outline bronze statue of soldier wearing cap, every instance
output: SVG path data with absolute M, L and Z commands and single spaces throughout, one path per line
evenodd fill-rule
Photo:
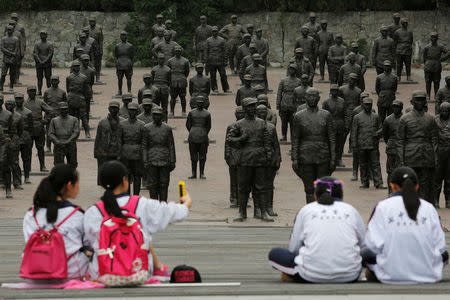
M 334 37 L 332 33 L 327 30 L 328 21 L 326 20 L 321 20 L 320 23 L 320 30 L 317 34 L 318 52 L 317 54 L 319 58 L 319 68 L 321 79 L 323 82 L 325 80 L 324 76 L 325 72 L 325 63 L 329 64 L 328 63 L 328 51 L 330 47 L 334 44 Z
M 227 54 L 227 47 L 224 38 L 218 35 L 219 34 L 217 26 L 212 26 L 212 36 L 207 39 L 206 44 L 206 66 L 210 75 L 211 89 L 216 93 L 218 93 L 218 89 L 216 77 L 216 73 L 219 72 L 222 88 L 225 93 L 229 93 L 229 87 L 225 67 L 227 64 L 227 55 L 233 55 L 230 58 L 230 62 L 233 61 L 233 65 L 231 67 L 233 72 L 238 72 L 234 68 L 234 59 L 235 53 L 234 38 L 229 37 L 228 44 L 230 48 L 228 48 L 231 52 Z M 231 28 L 236 29 L 234 24 Z M 236 28 L 240 28 L 242 29 L 239 24 Z
M 96 19 L 94 16 L 90 16 L 89 21 L 89 36 L 93 38 L 94 38 L 97 43 L 98 49 L 97 53 L 94 55 L 93 64 L 95 69 L 96 75 L 96 82 L 100 82 L 101 70 L 101 66 L 103 54 L 103 42 L 104 38 L 102 28 L 101 26 L 97 24 Z
M 412 54 L 413 35 L 412 31 L 408 30 L 408 18 L 401 18 L 401 28 L 395 31 L 393 39 L 394 43 L 396 59 L 397 75 L 399 83 L 401 79 L 403 64 L 405 66 L 407 81 L 412 81 L 411 76 L 411 64 Z
M 347 53 L 346 47 L 342 45 L 343 43 L 343 39 L 341 34 L 336 34 L 335 39 L 335 44 L 328 49 L 328 53 L 327 60 L 329 77 L 331 85 L 338 82 L 338 78 L 340 67 L 344 64 Z
M 406 113 L 400 118 L 398 132 L 398 152 L 401 166 L 408 166 L 415 170 L 419 180 L 419 194 L 422 199 L 428 201 L 434 205 L 439 205 L 434 201 L 433 178 L 435 170 L 438 166 L 438 156 L 435 150 L 438 146 L 438 132 L 436 122 L 433 116 L 426 112 L 426 93 L 422 91 L 418 90 L 412 93 L 411 103 L 414 107 L 411 111 Z
M 372 50 L 372 64 L 376 69 L 377 75 L 384 73 L 384 67 L 383 65 L 386 60 L 390 61 L 394 68 L 395 66 L 395 47 L 394 42 L 392 38 L 388 36 L 388 27 L 383 25 L 380 29 L 381 35 L 375 39 L 374 44 Z
M 122 135 L 122 128 L 120 125 L 120 118 L 118 114 L 120 106 L 118 101 L 111 101 L 108 105 L 108 113 L 107 117 L 101 119 L 98 124 L 96 134 L 94 146 L 94 157 L 97 161 L 98 169 L 106 162 L 112 160 L 116 160 L 120 159 L 122 143 L 120 138 Z M 97 179 L 98 185 L 100 185 L 99 178 Z
M 211 35 L 212 37 L 212 28 L 211 26 L 207 24 L 207 18 L 205 15 L 201 15 L 203 16 L 200 16 L 200 25 L 196 28 L 194 38 L 194 49 L 196 53 L 197 62 L 200 62 L 204 64 L 206 63 L 206 41 Z
M 197 96 L 196 101 L 196 108 L 190 111 L 187 117 L 186 123 L 186 127 L 189 132 L 189 137 L 188 137 L 192 174 L 189 179 L 197 179 L 197 163 L 199 163 L 199 175 L 200 179 L 206 179 L 204 171 L 205 167 L 209 142 L 208 135 L 211 128 L 211 116 L 210 112 L 204 109 L 204 96 Z
M 15 93 L 14 97 L 15 99 L 15 106 L 14 111 L 22 116 L 23 122 L 23 131 L 20 137 L 20 152 L 23 165 L 24 183 L 28 184 L 31 183 L 30 178 L 31 165 L 32 147 L 33 146 L 31 137 L 34 126 L 33 121 L 33 116 L 31 110 L 27 109 L 24 105 L 24 97 L 23 93 Z
M 46 83 L 46 87 L 50 88 L 51 84 L 50 82 L 52 74 L 52 60 L 54 51 L 53 44 L 47 41 L 47 33 L 45 30 L 41 30 L 40 35 L 40 41 L 35 44 L 33 52 L 33 56 L 36 64 L 36 71 L 38 90 L 38 95 L 42 95 L 43 79 L 45 75 Z
M 295 114 L 293 124 L 292 150 L 291 151 L 292 167 L 295 173 L 302 179 L 306 196 L 306 203 L 314 202 L 314 180 L 324 176 L 328 176 L 334 172 L 336 164 L 335 139 L 335 132 L 333 120 L 331 114 L 327 111 L 319 108 L 318 103 L 320 99 L 319 92 L 316 88 L 309 88 L 306 93 L 306 108 Z
M 317 52 L 316 54 L 317 48 L 317 43 L 316 39 L 311 36 L 309 27 L 304 25 L 301 29 L 301 35 L 296 41 L 294 50 L 298 48 L 302 48 L 304 52 L 304 56 L 308 58 L 312 65 L 314 70 L 315 70 L 317 57 Z M 316 31 L 313 35 L 315 37 L 316 35 Z
M 120 35 L 121 42 L 116 45 L 114 51 L 114 56 L 116 59 L 116 72 L 118 79 L 118 91 L 117 95 L 122 95 L 122 86 L 123 78 L 125 75 L 127 82 L 127 89 L 128 93 L 131 93 L 132 78 L 133 72 L 133 68 L 134 48 L 132 44 L 127 41 L 127 32 L 122 31 Z
M 386 153 L 387 157 L 386 164 L 386 171 L 388 175 L 387 182 L 392 182 L 390 181 L 391 173 L 398 167 L 400 167 L 399 161 L 399 157 L 397 149 L 398 137 L 398 131 L 400 119 L 402 116 L 403 103 L 398 100 L 394 100 L 392 104 L 392 109 L 393 113 L 386 118 L 383 123 L 383 137 L 386 144 Z M 390 195 L 392 192 L 390 185 L 388 187 L 389 191 L 388 192 Z
M 245 33 L 243 36 L 243 42 L 238 48 L 236 53 L 237 63 L 237 68 L 235 69 L 240 70 L 241 68 L 241 63 L 244 57 L 250 54 L 250 47 L 249 49 L 250 44 L 252 41 L 252 37 L 249 33 Z
M 69 105 L 65 102 L 59 102 L 59 116 L 52 119 L 49 126 L 49 137 L 54 145 L 54 165 L 65 163 L 64 159 L 66 159 L 68 164 L 76 168 L 78 164 L 77 157 L 77 146 L 76 142 L 80 133 L 79 122 L 76 117 L 69 115 Z
M 138 103 L 140 105 L 141 105 L 143 101 L 143 97 L 144 91 L 148 90 L 152 92 L 153 92 L 152 97 L 152 98 L 156 97 L 156 88 L 153 87 L 152 76 L 150 73 L 146 73 L 143 75 L 143 79 L 144 85 L 143 87 L 139 89 L 137 97 Z
M 165 55 L 162 53 L 158 53 L 158 64 L 152 68 L 151 73 L 152 78 L 153 86 L 156 90 L 156 96 L 153 100 L 154 103 L 161 106 L 164 116 L 164 121 L 167 121 L 168 109 L 168 103 L 169 91 L 171 83 L 171 70 L 165 63 Z
M 160 43 L 156 44 L 152 51 L 152 52 L 157 58 L 159 53 L 165 54 L 164 55 L 165 59 L 164 64 L 168 65 L 167 64 L 168 60 L 174 56 L 175 56 L 175 49 L 180 46 L 179 44 L 172 40 L 171 34 L 173 34 L 169 31 L 165 30 L 164 33 L 164 39 Z
M 164 18 L 162 14 L 157 14 L 156 18 L 156 22 L 152 27 L 152 37 L 155 37 L 157 35 L 157 31 L 160 30 L 165 30 L 166 28 L 165 24 L 164 23 Z
M 252 81 L 252 76 L 249 74 L 245 74 L 243 77 L 243 86 L 238 89 L 236 94 L 235 101 L 235 102 L 237 106 L 241 106 L 242 105 L 242 101 L 243 99 L 251 97 L 251 98 L 255 98 L 256 96 L 255 90 L 253 89 L 251 85 Z
M 251 75 L 251 85 L 254 89 L 257 85 L 261 85 L 264 89 L 265 94 L 266 93 L 268 84 L 266 68 L 262 65 L 262 59 L 259 53 L 256 53 L 252 55 L 253 62 L 251 65 L 246 68 L 245 73 Z
M 358 153 L 360 169 L 361 189 L 365 189 L 369 188 L 370 173 L 372 177 L 376 189 L 387 189 L 383 184 L 381 172 L 379 149 L 379 141 L 382 136 L 382 122 L 376 113 L 372 109 L 373 100 L 368 97 L 363 99 L 363 111 L 359 113 L 353 118 L 351 131 L 353 151 L 357 151 Z
M 174 117 L 175 107 L 177 97 L 180 97 L 181 106 L 182 110 L 182 116 L 186 116 L 186 100 L 187 78 L 189 76 L 190 68 L 190 64 L 188 59 L 182 56 L 183 50 L 181 46 L 175 46 L 175 56 L 168 60 L 168 65 L 171 70 L 170 101 L 170 115 Z
M 378 105 L 378 112 L 381 122 L 383 123 L 386 117 L 392 113 L 392 103 L 396 98 L 396 94 L 398 82 L 397 81 L 397 77 L 391 73 L 392 69 L 390 61 L 386 60 L 383 64 L 384 72 L 376 77 L 375 89 L 378 96 L 377 107 Z
M 45 90 L 43 97 L 43 101 L 49 105 L 52 109 L 51 111 L 45 114 L 45 118 L 47 141 L 46 143 L 48 152 L 51 152 L 51 143 L 49 137 L 48 139 L 48 134 L 49 124 L 52 118 L 58 116 L 58 108 L 59 110 L 58 104 L 61 102 L 67 102 L 67 94 L 64 90 L 59 87 L 60 80 L 58 75 L 52 75 L 50 81 L 51 87 Z
M 189 94 L 191 98 L 189 105 L 191 109 L 195 108 L 195 99 L 197 95 L 202 95 L 205 99 L 205 108 L 208 109 L 210 104 L 209 97 L 211 90 L 210 80 L 208 76 L 203 75 L 203 71 L 205 68 L 203 63 L 195 63 L 195 70 L 198 73 L 189 79 Z
M 127 119 L 120 121 L 120 125 L 121 129 L 119 138 L 121 145 L 120 159 L 128 169 L 129 187 L 130 193 L 134 195 L 139 195 L 141 186 L 142 170 L 142 141 L 144 134 L 144 123 L 136 118 L 139 112 L 139 108 L 137 103 L 130 103 L 128 106 L 129 117 Z M 131 183 L 133 186 L 133 191 L 131 192 Z
M 9 69 L 10 79 L 10 90 L 13 90 L 13 87 L 16 80 L 16 70 L 17 72 L 16 64 L 20 56 L 20 48 L 19 39 L 15 36 L 13 36 L 13 26 L 9 25 L 7 27 L 7 34 L 2 38 L 0 42 L 1 46 L 1 50 L 3 54 L 3 59 L 1 76 L 0 81 L 0 91 L 3 91 L 4 82 Z
M 238 19 L 236 15 L 231 15 L 231 23 L 224 26 L 220 31 L 220 36 L 226 39 L 226 46 L 227 56 L 229 60 L 230 70 L 235 74 L 237 74 L 237 66 L 235 66 L 235 59 L 237 48 L 241 45 L 242 37 L 245 32 L 243 26 L 237 23 Z
M 423 57 L 425 78 L 427 98 L 431 99 L 431 87 L 432 83 L 434 86 L 435 98 L 439 89 L 440 83 L 441 78 L 442 66 L 441 62 L 445 61 L 450 56 L 450 52 L 442 45 L 438 44 L 438 35 L 435 31 L 430 34 L 430 43 L 425 46 L 423 50 Z
M 153 122 L 145 125 L 145 128 L 142 143 L 142 152 L 143 164 L 147 173 L 150 195 L 152 199 L 163 201 L 167 201 L 168 192 L 168 188 L 170 180 L 170 173 L 175 169 L 176 163 L 175 145 L 172 130 L 170 126 L 163 122 L 163 112 L 161 108 L 155 105 L 152 109 Z

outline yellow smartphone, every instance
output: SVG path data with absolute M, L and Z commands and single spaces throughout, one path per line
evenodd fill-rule
M 179 181 L 178 183 L 179 199 L 180 199 L 186 195 L 185 184 L 185 182 L 183 181 Z M 181 201 L 180 202 L 181 204 Z

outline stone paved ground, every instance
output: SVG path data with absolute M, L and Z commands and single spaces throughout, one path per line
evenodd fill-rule
M 227 125 L 234 120 L 234 101 L 235 93 L 238 87 L 238 78 L 234 76 L 229 76 L 230 86 L 234 95 L 211 96 L 212 129 L 209 138 L 216 140 L 216 144 L 210 144 L 206 169 L 207 180 L 187 180 L 190 173 L 190 164 L 188 146 L 182 142 L 188 137 L 184 119 L 177 119 L 169 120 L 169 124 L 176 127 L 174 131 L 177 159 L 177 166 L 171 176 L 171 184 L 169 190 L 169 199 L 177 199 L 176 184 L 179 180 L 185 180 L 189 191 L 194 201 L 192 212 L 189 218 L 189 222 L 220 225 L 226 225 L 225 221 L 236 214 L 235 210 L 229 208 L 229 182 L 227 166 L 223 158 L 223 150 L 225 130 Z M 275 209 L 280 215 L 271 226 L 286 226 L 291 225 L 297 212 L 305 203 L 303 185 L 299 179 L 292 170 L 288 153 L 290 145 L 282 145 L 282 165 L 275 183 Z M 96 178 L 97 166 L 96 161 L 93 157 L 93 142 L 78 142 L 78 150 L 79 170 L 81 174 L 81 193 L 75 202 L 86 208 L 97 201 L 102 193 L 102 189 L 96 186 Z M 387 192 L 376 190 L 372 187 L 368 190 L 362 191 L 358 189 L 360 183 L 350 181 L 351 171 L 337 171 L 333 175 L 345 181 L 345 200 L 355 206 L 366 221 L 376 203 L 385 197 Z M 33 193 L 42 176 L 32 176 L 33 185 L 26 185 L 24 191 L 14 191 L 14 199 L 5 199 L 4 191 L 0 191 L 0 218 L 18 218 L 22 217 L 31 204 Z M 111 69 L 104 69 L 103 79 L 108 85 L 94 86 L 94 90 L 102 94 L 93 96 L 96 104 L 92 106 L 92 116 L 103 117 L 107 114 L 107 105 L 117 90 L 115 71 Z M 410 106 L 409 100 L 412 90 L 425 88 L 421 75 L 423 70 L 415 70 L 416 74 L 414 78 L 420 82 L 415 85 L 399 85 L 398 99 L 402 100 L 405 104 L 405 108 Z M 269 86 L 275 91 L 268 96 L 274 108 L 278 83 L 285 73 L 284 69 L 269 69 Z M 135 95 L 142 85 L 142 75 L 150 69 L 135 69 L 132 90 Z M 20 78 L 24 85 L 35 84 L 35 69 L 23 69 L 25 75 Z M 366 85 L 369 92 L 374 91 L 375 73 L 373 69 L 369 69 L 366 75 Z M 450 227 L 450 210 L 439 209 L 444 226 Z M 65 78 L 68 73 L 68 69 L 55 69 L 54 73 L 60 75 L 61 87 L 65 88 Z M 260 221 L 254 220 L 249 208 L 249 220 L 243 224 L 233 224 L 233 226 L 248 226 L 261 225 Z M 386 178 L 385 165 L 384 143 L 380 143 L 381 161 L 384 179 Z M 328 95 L 328 84 L 315 84 L 321 91 L 322 102 Z M 33 172 L 38 171 L 36 152 L 33 149 Z M 98 120 L 91 120 L 92 134 L 95 137 L 95 130 Z M 45 157 L 49 168 L 53 165 L 53 157 Z M 351 158 L 347 157 L 343 160 L 347 166 L 351 166 Z M 17 87 L 16 91 L 26 91 L 26 87 Z M 180 107 L 177 103 L 176 114 L 180 116 Z M 430 111 L 434 112 L 434 106 L 430 103 Z M 278 120 L 278 132 L 280 132 L 280 120 Z M 143 191 L 142 195 L 148 195 L 148 191 Z M 442 207 L 444 201 L 442 195 L 441 202 Z M 84 139 L 84 132 L 79 136 Z

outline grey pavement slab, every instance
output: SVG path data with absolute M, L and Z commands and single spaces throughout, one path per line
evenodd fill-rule
M 450 269 L 445 269 L 443 281 L 437 284 L 417 285 L 384 285 L 362 281 L 352 284 L 306 284 L 284 283 L 280 281 L 280 275 L 267 264 L 267 252 L 273 247 L 287 247 L 291 227 L 238 227 L 183 224 L 171 226 L 165 231 L 154 236 L 153 244 L 161 260 L 171 268 L 181 264 L 191 265 L 199 269 L 204 283 L 225 283 L 240 282 L 241 286 L 171 287 L 162 287 L 89 290 L 14 290 L 0 289 L 0 298 L 6 299 L 27 298 L 93 298 L 102 297 L 122 299 L 133 297 L 172 297 L 166 299 L 178 299 L 182 296 L 190 296 L 194 299 L 267 299 L 258 296 L 273 296 L 269 299 L 293 299 L 292 295 L 323 295 L 319 299 L 364 299 L 371 300 L 386 294 L 390 295 L 388 299 L 420 299 L 410 295 L 433 294 L 433 299 L 448 299 L 450 292 Z M 21 254 L 24 245 L 20 219 L 0 219 L 0 282 L 20 282 L 19 273 Z M 244 298 L 236 296 L 249 296 Z

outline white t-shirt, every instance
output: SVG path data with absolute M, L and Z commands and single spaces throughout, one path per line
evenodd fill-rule
M 429 203 L 421 199 L 417 215 L 417 221 L 410 219 L 406 211 L 401 195 L 396 195 L 378 203 L 369 222 L 365 242 L 368 248 L 376 254 L 377 265 L 368 265 L 381 282 L 396 284 L 431 283 L 442 280 L 442 271 L 444 266 L 441 254 L 446 250 L 445 238 L 436 209 Z
M 68 263 L 68 278 L 71 279 L 80 278 L 85 276 L 88 264 L 88 259 L 85 254 L 79 251 L 83 246 L 83 234 L 84 236 L 83 219 L 84 213 L 80 209 L 76 212 L 60 226 L 58 230 L 63 236 L 64 243 L 67 257 L 69 258 Z M 47 209 L 43 208 L 39 209 L 36 214 L 36 218 L 41 228 L 47 231 L 51 230 L 72 212 L 77 207 L 68 201 L 60 201 L 59 204 L 57 220 L 54 224 L 50 224 L 47 222 L 46 215 Z M 33 233 L 37 232 L 38 228 L 31 209 L 26 214 L 23 221 L 23 230 L 25 242 L 27 242 Z
M 137 205 L 135 215 L 139 218 L 147 237 L 143 237 L 146 243 L 151 243 L 151 235 L 152 235 L 165 229 L 169 224 L 185 220 L 188 216 L 189 212 L 188 208 L 184 205 L 171 202 L 161 202 L 157 200 L 149 199 L 141 196 Z M 84 228 L 85 232 L 84 243 L 92 247 L 97 254 L 98 248 L 98 241 L 103 217 L 98 208 L 94 205 L 86 211 L 84 219 Z M 88 270 L 92 280 L 98 279 L 98 266 L 97 255 L 95 254 Z M 125 206 L 128 202 L 130 195 L 118 195 L 117 201 L 120 207 Z M 152 257 L 149 252 L 149 270 L 150 274 L 153 269 L 152 262 Z
M 348 282 L 358 279 L 362 269 L 360 251 L 363 246 L 365 231 L 365 227 L 362 218 L 355 208 L 348 204 L 341 201 L 336 201 L 330 205 L 323 205 L 316 202 L 310 203 L 301 209 L 296 218 L 289 246 L 289 250 L 294 253 L 298 253 L 295 259 L 296 266 L 296 270 L 301 277 L 311 282 L 323 283 L 328 282 Z

